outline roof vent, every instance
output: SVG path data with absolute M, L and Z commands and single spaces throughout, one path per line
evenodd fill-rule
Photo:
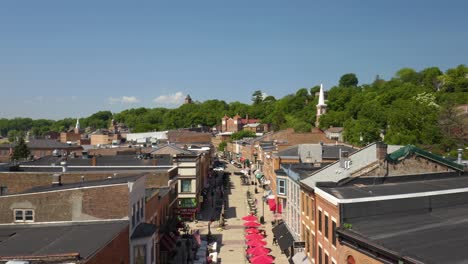
M 58 149 L 54 149 L 52 153 L 52 156 L 55 157 L 60 157 L 60 151 Z
M 61 178 L 61 174 L 53 174 L 52 177 L 52 186 L 60 186 L 62 185 Z

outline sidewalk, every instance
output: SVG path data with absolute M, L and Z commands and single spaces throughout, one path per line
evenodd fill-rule
M 224 192 L 227 197 L 225 213 L 226 221 L 226 225 L 224 230 L 217 230 L 218 222 L 216 221 L 212 225 L 211 230 L 212 234 L 216 239 L 218 243 L 218 260 L 222 263 L 233 264 L 248 263 L 245 254 L 246 247 L 244 237 L 245 235 L 242 217 L 248 215 L 248 208 L 246 194 L 249 189 L 254 194 L 254 186 L 245 186 L 241 185 L 240 176 L 233 173 L 241 170 L 227 163 L 226 172 L 231 172 L 230 179 L 230 188 Z M 287 264 L 288 260 L 280 251 L 279 247 L 272 245 L 272 239 L 273 237 L 271 223 L 273 219 L 273 215 L 269 210 L 268 205 L 265 204 L 265 224 L 258 228 L 266 230 L 267 238 L 264 240 L 268 243 L 266 247 L 272 249 L 271 255 L 275 257 L 275 264 Z M 203 220 L 196 223 L 190 223 L 189 225 L 192 230 L 199 229 L 202 235 L 208 234 L 208 224 L 211 217 L 216 211 L 216 205 L 213 209 L 210 204 L 214 201 L 209 200 L 206 207 L 202 211 Z M 256 197 L 259 202 L 257 209 L 259 220 L 262 213 L 261 194 L 257 194 Z M 219 176 L 217 180 L 223 180 Z

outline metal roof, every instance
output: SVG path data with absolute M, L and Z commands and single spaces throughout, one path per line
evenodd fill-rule
M 11 225 L 0 225 L 0 256 L 4 257 L 25 256 L 40 256 L 71 253 L 79 253 L 81 258 L 87 259 L 111 242 L 121 232 L 128 227 L 128 220 L 120 220 L 118 221 L 77 222 L 54 224 Z

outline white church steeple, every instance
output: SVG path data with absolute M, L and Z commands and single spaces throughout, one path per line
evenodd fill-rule
M 318 127 L 319 125 L 319 120 L 321 116 L 322 115 L 326 113 L 327 106 L 325 103 L 325 98 L 324 93 L 323 86 L 321 83 L 320 87 L 319 98 L 317 106 L 317 110 L 315 126 Z
M 77 118 L 76 126 L 75 127 L 74 131 L 76 134 L 80 133 L 80 125 L 79 118 Z

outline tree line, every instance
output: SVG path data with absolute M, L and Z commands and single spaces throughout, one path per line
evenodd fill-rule
M 409 68 L 400 69 L 391 79 L 385 80 L 377 76 L 372 83 L 360 85 L 357 76 L 352 73 L 344 74 L 339 80 L 337 85 L 327 91 L 327 114 L 322 116 L 320 123 L 321 130 L 334 126 L 345 127 L 345 141 L 353 144 L 361 145 L 384 138 L 385 142 L 392 144 L 411 144 L 434 146 L 445 151 L 467 143 L 463 137 L 466 130 L 466 119 L 455 110 L 454 106 L 468 102 L 468 67 L 460 65 L 443 72 L 438 67 L 430 67 L 419 71 Z M 262 90 L 255 91 L 252 95 L 252 103 L 228 102 L 216 99 L 182 105 L 176 109 L 158 108 L 135 108 L 116 113 L 101 111 L 80 120 L 81 127 L 90 127 L 95 129 L 108 127 L 111 119 L 124 123 L 135 132 L 141 132 L 185 128 L 200 125 L 212 126 L 219 125 L 224 115 L 233 116 L 237 114 L 261 119 L 265 123 L 270 123 L 275 131 L 290 127 L 298 131 L 310 131 L 314 124 L 318 97 L 319 85 L 309 88 L 300 88 L 295 92 L 278 99 L 273 96 L 266 96 Z M 76 118 L 67 118 L 55 121 L 43 119 L 33 120 L 29 118 L 14 118 L 12 119 L 0 119 L 0 135 L 5 136 L 23 131 L 30 131 L 30 134 L 40 136 L 49 131 L 66 131 L 75 125 Z

